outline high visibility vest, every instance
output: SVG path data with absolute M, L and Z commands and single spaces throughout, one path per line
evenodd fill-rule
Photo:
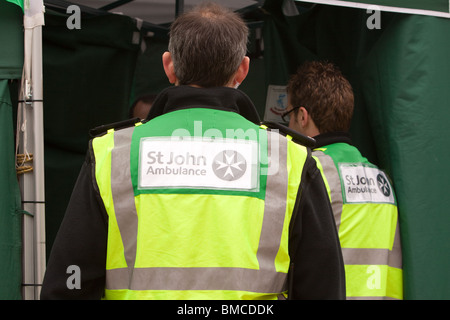
M 393 188 L 386 174 L 363 157 L 356 148 L 345 143 L 337 143 L 313 150 L 313 156 L 317 157 L 328 189 L 343 254 L 346 280 L 346 299 L 403 299 L 403 293 L 402 256 L 398 220 L 397 204 Z
M 235 113 L 209 109 L 188 109 L 167 113 L 144 124 L 116 131 L 112 130 L 91 142 L 95 158 L 95 179 L 109 218 L 107 254 L 105 299 L 278 299 L 286 296 L 286 279 L 290 262 L 288 251 L 288 231 L 300 183 L 302 170 L 307 154 L 305 148 L 274 132 L 262 129 Z

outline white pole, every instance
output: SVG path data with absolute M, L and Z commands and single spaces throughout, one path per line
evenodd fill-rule
M 35 183 L 36 187 L 35 192 L 35 197 L 36 201 L 35 206 L 35 235 L 36 267 L 35 271 L 36 283 L 40 285 L 42 283 L 46 265 L 46 251 L 45 228 L 45 181 L 44 156 L 43 103 L 43 83 L 42 60 L 42 26 L 38 26 L 34 28 L 33 37 L 32 77 L 34 120 L 35 121 L 34 128 L 35 130 L 33 135 L 35 151 L 34 165 Z M 36 298 L 39 298 L 41 286 L 37 286 L 35 289 Z
M 23 280 L 24 284 L 23 299 L 39 299 L 46 263 L 45 222 L 45 202 L 44 157 L 43 102 L 42 45 L 43 6 L 42 1 L 32 1 L 32 8 L 25 7 L 25 16 L 24 20 L 25 30 L 25 48 L 24 79 L 22 79 L 23 92 L 22 99 L 27 101 L 21 104 L 23 120 L 23 126 L 20 139 L 21 143 L 20 148 L 23 153 L 33 154 L 33 171 L 22 174 L 20 178 L 22 195 L 23 209 L 31 215 L 24 215 L 23 242 Z

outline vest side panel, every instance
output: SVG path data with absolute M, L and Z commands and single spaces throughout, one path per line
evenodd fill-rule
M 114 204 L 111 188 L 111 152 L 114 147 L 114 133 L 112 132 L 104 135 L 104 136 L 93 139 L 92 143 L 95 159 L 95 176 L 99 189 L 108 217 L 108 233 L 107 256 L 106 269 L 118 268 L 127 266 L 124 254 L 124 248 L 120 236 L 120 232 L 115 215 Z

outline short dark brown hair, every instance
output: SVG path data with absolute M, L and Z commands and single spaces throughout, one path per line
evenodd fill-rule
M 350 127 L 354 106 L 354 97 L 351 85 L 338 68 L 334 64 L 327 62 L 314 61 L 304 63 L 290 79 L 287 88 L 290 104 L 294 107 L 305 107 L 314 122 L 320 133 L 334 132 L 339 131 L 348 131 Z M 296 115 L 299 110 L 295 110 Z
M 226 85 L 238 69 L 247 52 L 248 30 L 247 26 L 238 14 L 226 8 L 212 2 L 202 4 L 178 17 L 172 24 L 170 30 L 170 38 L 168 50 L 171 54 L 176 76 L 180 85 L 198 85 L 202 87 L 213 87 Z

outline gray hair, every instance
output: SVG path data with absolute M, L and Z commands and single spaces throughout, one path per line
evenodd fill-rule
M 223 86 L 227 84 L 239 67 L 247 52 L 248 28 L 239 15 L 226 8 L 214 3 L 207 3 L 198 6 L 193 10 L 185 13 L 177 18 L 172 24 L 170 30 L 170 39 L 168 49 L 171 55 L 176 75 L 180 85 L 197 85 L 203 87 Z

